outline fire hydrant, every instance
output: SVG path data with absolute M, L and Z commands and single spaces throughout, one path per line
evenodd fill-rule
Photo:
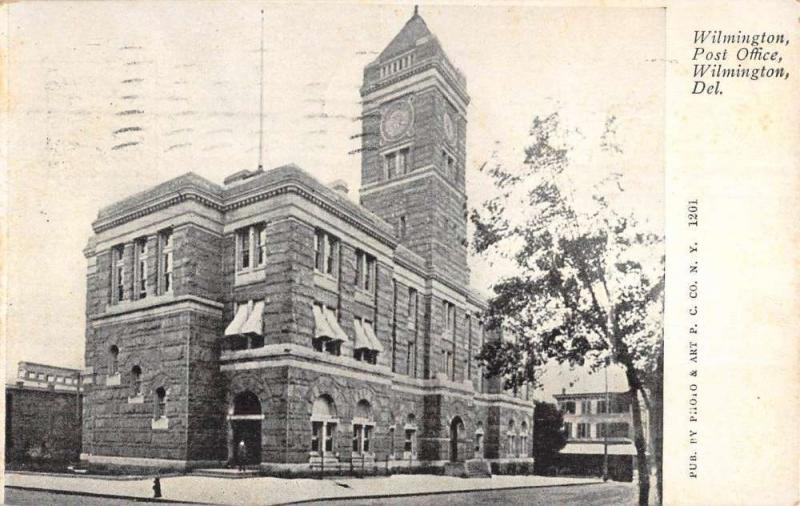
M 162 496 L 160 480 L 160 478 L 155 476 L 154 481 L 153 489 L 154 493 L 154 498 L 161 498 Z

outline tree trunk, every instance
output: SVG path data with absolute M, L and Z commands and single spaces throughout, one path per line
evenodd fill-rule
M 639 499 L 638 504 L 641 506 L 647 506 L 649 503 L 650 481 L 650 470 L 647 459 L 646 452 L 646 445 L 643 432 L 643 428 L 640 405 L 638 395 L 638 389 L 631 389 L 632 403 L 632 410 L 635 440 L 634 441 L 637 454 L 637 465 L 639 484 Z
M 639 506 L 649 506 L 650 480 L 650 472 L 647 458 L 640 404 L 639 401 L 639 392 L 642 387 L 632 363 L 624 363 L 627 378 L 630 388 L 632 414 L 634 430 L 634 442 L 637 454 L 637 466 L 639 486 L 639 495 L 638 502 Z

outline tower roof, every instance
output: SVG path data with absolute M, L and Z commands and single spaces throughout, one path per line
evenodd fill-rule
M 434 37 L 428 28 L 425 22 L 419 14 L 417 8 L 415 7 L 414 13 L 397 35 L 392 40 L 380 54 L 377 59 L 378 62 L 383 62 L 412 49 L 417 46 L 417 41 L 425 37 L 433 38 Z

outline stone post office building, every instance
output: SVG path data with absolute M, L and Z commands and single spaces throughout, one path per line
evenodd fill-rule
M 452 65 L 421 17 L 416 12 L 378 57 L 364 69 L 360 206 L 345 197 L 341 183 L 325 186 L 295 165 L 233 174 L 221 186 L 189 173 L 99 210 L 88 246 L 86 359 L 82 458 L 94 463 L 187 468 L 219 465 L 232 460 L 242 440 L 251 462 L 267 466 L 305 467 L 323 462 L 386 461 L 392 466 L 436 465 L 476 458 L 530 461 L 533 405 L 526 396 L 503 393 L 499 381 L 484 379 L 474 357 L 486 338 L 480 321 L 487 302 L 469 288 L 466 231 L 465 156 L 468 96 L 464 76 Z

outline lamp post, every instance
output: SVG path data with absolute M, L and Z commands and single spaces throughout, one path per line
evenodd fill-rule
M 605 483 L 608 479 L 608 423 L 604 423 L 603 426 L 604 446 L 603 469 L 603 474 L 602 478 Z M 607 416 L 610 412 L 608 384 L 608 374 L 607 370 L 609 363 L 608 357 L 606 359 L 604 369 L 605 391 L 605 411 Z

